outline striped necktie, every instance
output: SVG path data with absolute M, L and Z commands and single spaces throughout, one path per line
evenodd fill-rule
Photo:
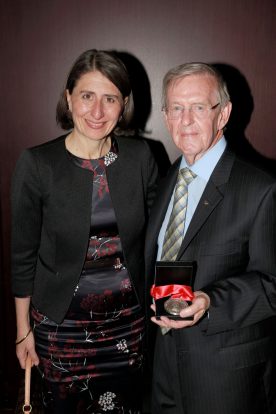
M 192 171 L 187 168 L 184 168 L 179 171 L 177 180 L 175 188 L 173 207 L 165 234 L 164 239 L 162 250 L 161 259 L 163 261 L 174 261 L 176 258 L 180 248 L 182 242 L 185 223 L 186 212 L 187 208 L 188 194 L 188 186 L 190 183 L 196 176 Z

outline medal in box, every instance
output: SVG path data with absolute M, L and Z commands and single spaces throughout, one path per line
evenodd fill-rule
M 196 263 L 192 261 L 177 261 L 171 262 L 161 261 L 157 261 L 155 268 L 155 283 L 151 290 L 151 294 L 155 301 L 156 307 L 156 318 L 160 319 L 161 316 L 165 316 L 171 319 L 179 320 L 184 319 L 179 316 L 181 310 L 190 305 L 193 298 L 193 285 L 196 267 Z M 192 320 L 192 317 L 186 318 Z

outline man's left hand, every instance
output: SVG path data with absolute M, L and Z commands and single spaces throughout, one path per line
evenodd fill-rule
M 184 309 L 180 313 L 180 318 L 193 317 L 193 320 L 176 320 L 170 319 L 165 316 L 161 316 L 159 321 L 155 316 L 151 318 L 152 322 L 153 322 L 163 328 L 178 329 L 184 328 L 195 325 L 204 315 L 206 311 L 208 311 L 210 304 L 210 300 L 209 296 L 205 293 L 201 291 L 194 291 L 194 298 L 191 305 Z M 155 309 L 155 304 L 151 304 L 151 308 L 155 313 L 156 307 Z

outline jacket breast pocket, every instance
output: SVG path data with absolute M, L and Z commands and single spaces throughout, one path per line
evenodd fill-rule
M 248 247 L 247 242 L 243 243 L 239 240 L 230 240 L 226 242 L 222 242 L 208 243 L 208 240 L 207 240 L 199 246 L 197 261 L 197 272 L 195 282 L 195 288 L 200 288 L 222 278 L 246 271 L 249 262 Z
M 217 243 L 211 243 L 206 240 L 206 242 L 202 243 L 199 250 L 199 255 L 202 256 L 217 256 L 242 255 L 247 254 L 248 246 L 248 242 L 244 242 L 244 243 L 239 240 L 218 241 L 215 242 Z

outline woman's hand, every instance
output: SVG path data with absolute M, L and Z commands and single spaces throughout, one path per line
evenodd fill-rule
M 30 297 L 26 297 L 24 298 L 15 298 L 16 317 L 17 325 L 16 353 L 18 359 L 20 364 L 21 368 L 25 369 L 27 356 L 29 355 L 32 361 L 32 365 L 39 365 L 39 359 L 37 354 L 35 350 L 35 342 L 33 333 L 31 329 L 30 322 L 29 314 L 30 304 Z
M 25 369 L 26 365 L 27 356 L 29 355 L 30 356 L 32 361 L 32 365 L 36 365 L 36 367 L 39 363 L 39 359 L 37 354 L 35 350 L 35 345 L 34 336 L 32 332 L 32 330 L 25 339 L 20 343 L 16 345 L 16 354 L 20 364 L 21 368 Z M 21 341 L 19 340 L 23 337 L 19 335 L 17 341 Z

